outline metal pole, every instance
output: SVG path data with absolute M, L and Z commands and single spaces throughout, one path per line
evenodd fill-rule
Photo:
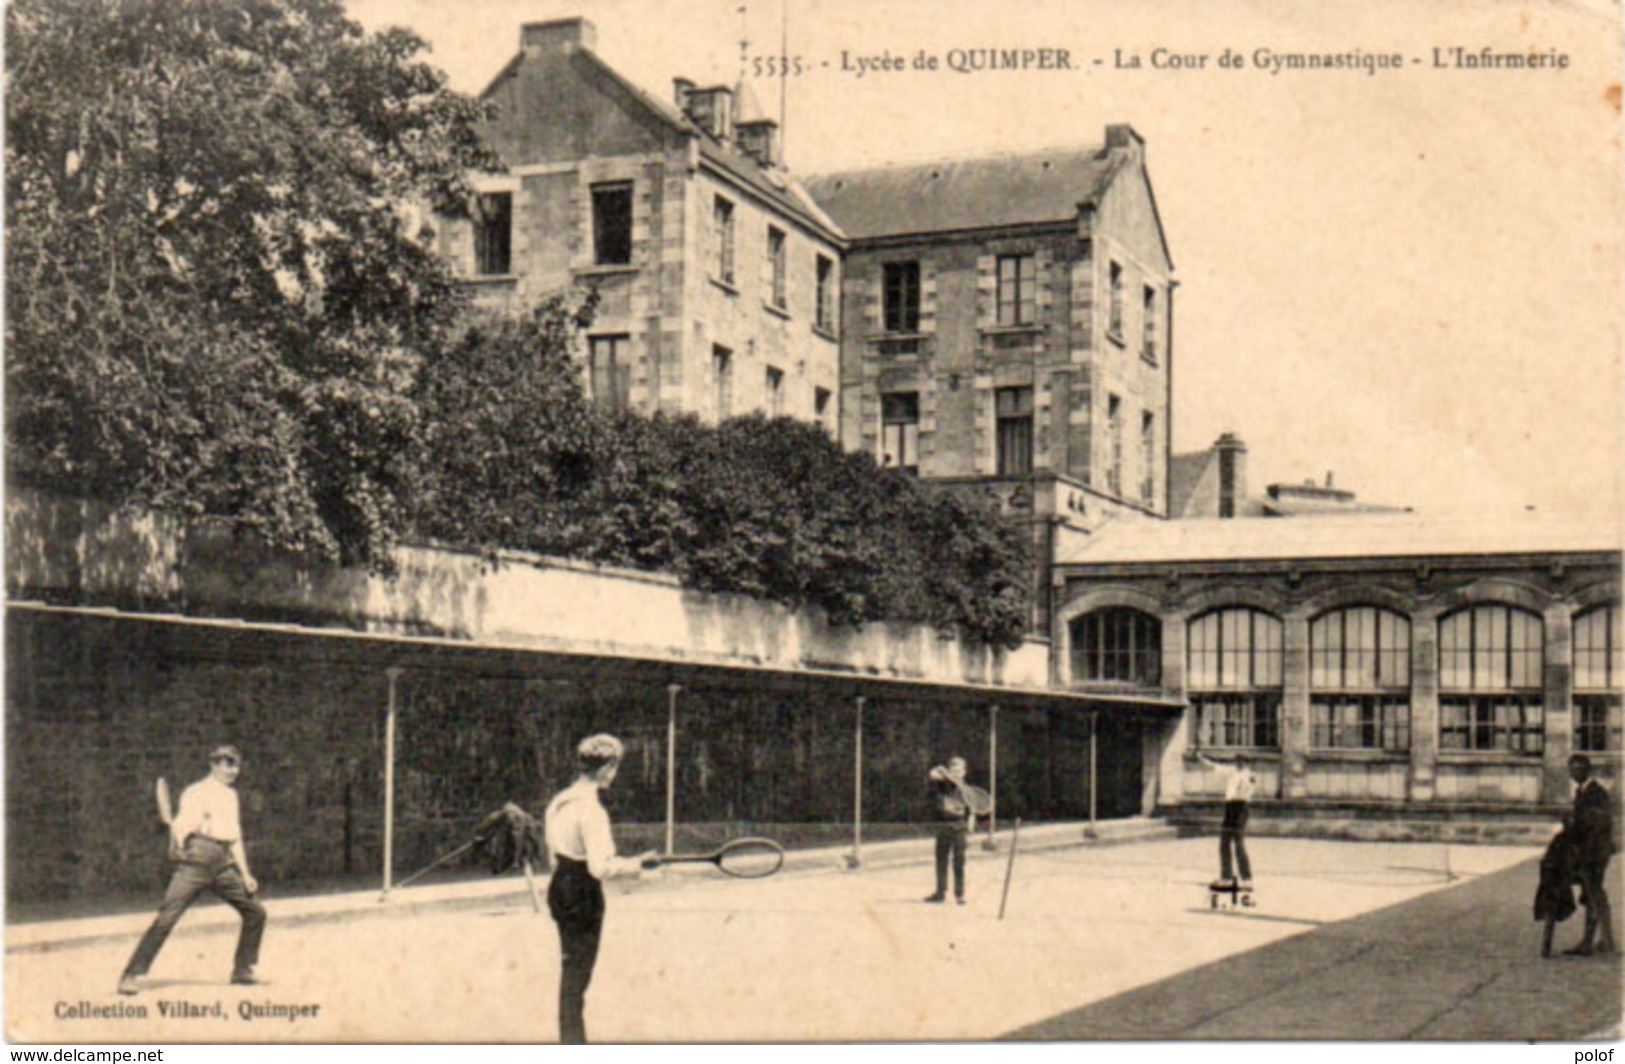
M 987 835 L 983 845 L 986 850 L 993 850 L 995 846 L 998 788 L 998 705 L 990 705 L 989 710 L 989 785 L 990 807 L 987 825 Z
M 1089 822 L 1088 835 L 1092 838 L 1096 836 L 1097 793 L 1097 749 L 1098 711 L 1090 716 L 1089 756 L 1090 763 L 1089 802 Z
M 854 800 L 853 847 L 847 863 L 849 868 L 861 867 L 861 857 L 863 794 L 863 717 L 866 700 L 865 696 L 855 696 L 856 713 L 854 758 Z
M 385 670 L 388 681 L 388 704 L 386 720 L 385 753 L 385 777 L 383 859 L 383 895 L 387 898 L 392 886 L 394 807 L 395 748 L 397 713 L 397 683 L 402 671 L 399 667 L 390 667 Z
M 676 762 L 677 706 L 678 695 L 682 689 L 681 684 L 668 684 L 668 722 L 666 780 L 666 817 L 665 850 L 667 854 L 674 853 Z

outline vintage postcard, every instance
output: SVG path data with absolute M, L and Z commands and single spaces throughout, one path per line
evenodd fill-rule
M 5 1036 L 16 1045 L 1015 1042 L 1514 1042 L 1618 1039 L 1621 743 L 1621 7 L 1610 0 L 1239 0 L 468 0 L 16 0 L 6 10 Z

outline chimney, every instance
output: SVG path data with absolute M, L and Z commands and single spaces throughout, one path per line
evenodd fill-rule
M 575 18 L 523 24 L 521 34 L 521 48 L 523 53 L 529 56 L 559 52 L 566 53 L 581 49 L 596 50 L 596 28 L 590 20 Z
M 1219 493 L 1218 516 L 1222 518 L 1232 518 L 1236 516 L 1240 502 L 1245 498 L 1247 489 L 1246 466 L 1246 448 L 1242 441 L 1232 433 L 1226 432 L 1213 444 L 1219 459 Z
M 733 91 L 725 86 L 715 86 L 704 89 L 691 88 L 688 92 L 685 113 L 690 120 L 718 140 L 727 140 L 732 136 L 733 114 Z
M 1334 482 L 1333 471 L 1328 471 L 1325 480 L 1325 488 L 1328 490 L 1334 490 Z
M 1115 124 L 1106 126 L 1106 141 L 1105 146 L 1108 152 L 1122 151 L 1137 159 L 1144 158 L 1144 139 L 1128 124 Z
M 738 148 L 764 167 L 773 167 L 779 164 L 778 151 L 777 122 L 770 119 L 760 119 L 755 121 L 739 122 L 736 127 Z
M 696 87 L 694 82 L 685 78 L 678 77 L 673 79 L 675 105 L 680 112 L 687 114 L 690 98 Z

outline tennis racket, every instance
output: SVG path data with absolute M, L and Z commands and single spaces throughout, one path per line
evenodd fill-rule
M 785 852 L 779 844 L 769 839 L 752 837 L 734 840 L 709 853 L 685 854 L 669 854 L 643 860 L 643 867 L 652 868 L 668 864 L 691 863 L 711 863 L 725 874 L 740 878 L 760 878 L 772 875 L 781 869 L 785 860 Z
M 990 794 L 982 788 L 958 782 L 957 787 L 962 798 L 971 812 L 978 817 L 989 816 L 994 808 Z

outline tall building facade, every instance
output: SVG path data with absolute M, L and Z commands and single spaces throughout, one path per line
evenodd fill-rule
M 547 293 L 575 285 L 596 287 L 602 302 L 583 343 L 594 400 L 609 406 L 649 412 L 690 412 L 714 420 L 756 411 L 821 422 L 835 432 L 839 351 L 837 310 L 843 242 L 838 230 L 779 163 L 777 123 L 763 116 L 746 87 L 702 86 L 677 78 L 669 104 L 637 88 L 595 54 L 595 27 L 583 18 L 524 25 L 519 52 L 482 94 L 497 110 L 484 135 L 505 166 L 500 173 L 478 175 L 475 217 L 442 226 L 442 250 L 474 289 L 477 304 L 501 313 L 521 313 Z
M 843 287 L 841 433 L 843 443 L 926 479 L 993 484 L 1008 499 L 1081 529 L 1112 512 L 1165 516 L 1172 356 L 1172 264 L 1145 165 L 1144 142 L 1131 127 L 1115 125 L 1098 148 L 955 160 L 810 176 L 806 187 L 849 238 Z

